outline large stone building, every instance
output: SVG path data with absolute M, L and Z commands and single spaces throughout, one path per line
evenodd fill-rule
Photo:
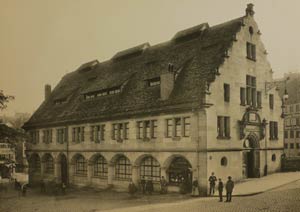
M 286 91 L 289 97 L 285 103 L 284 112 L 284 151 L 287 157 L 291 157 L 300 156 L 300 73 L 294 72 L 286 73 L 282 79 L 278 79 L 277 81 L 280 82 L 278 85 L 280 95 L 283 96 Z
M 28 155 L 30 166 L 30 183 L 38 182 L 42 178 L 51 178 L 77 185 L 86 185 L 102 187 L 112 186 L 117 189 L 127 188 L 130 178 L 137 184 L 141 177 L 150 178 L 157 183 L 162 175 L 169 181 L 170 189 L 176 190 L 181 181 L 191 181 L 193 177 L 198 179 L 202 193 L 206 193 L 209 175 L 213 172 L 224 180 L 230 175 L 236 180 L 252 177 L 259 177 L 280 169 L 280 158 L 283 153 L 283 123 L 281 117 L 281 100 L 275 88 L 270 86 L 273 82 L 271 69 L 265 48 L 261 41 L 261 33 L 254 19 L 253 4 L 248 4 L 245 16 L 211 27 L 206 23 L 178 32 L 170 41 L 153 46 L 146 43 L 117 53 L 109 60 L 101 63 L 96 60 L 83 65 L 75 71 L 64 76 L 52 92 L 50 87 L 46 86 L 46 99 L 23 128 L 31 133 L 32 140 Z

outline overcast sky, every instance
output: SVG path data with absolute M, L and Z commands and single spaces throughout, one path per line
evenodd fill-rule
M 42 103 L 44 96 L 44 86 L 47 82 L 54 87 L 65 74 L 74 70 L 83 63 L 95 59 L 102 61 L 109 59 L 118 51 L 146 42 L 153 45 L 170 39 L 178 31 L 207 21 L 211 26 L 244 15 L 246 6 L 249 1 L 241 0 L 136 0 L 0 0 L 0 89 L 8 94 L 15 95 L 16 99 L 8 105 L 6 113 L 23 112 L 32 112 Z M 284 72 L 300 70 L 300 13 L 300 0 L 253 0 L 256 20 L 262 33 L 262 38 L 269 53 L 268 57 L 276 76 L 282 76 Z

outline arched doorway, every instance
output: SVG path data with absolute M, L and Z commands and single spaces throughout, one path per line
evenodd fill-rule
M 65 155 L 64 154 L 60 154 L 59 159 L 60 169 L 61 177 L 60 175 L 61 179 L 60 178 L 61 182 L 67 185 L 68 183 L 68 168 L 67 159 Z
M 187 185 L 187 190 L 190 191 L 191 191 L 192 187 L 192 167 L 188 160 L 187 160 L 183 157 L 177 156 L 179 157 L 175 157 L 171 162 L 169 167 L 167 171 L 170 185 L 175 185 L 180 186 L 178 185 L 183 184 Z
M 250 178 L 255 178 L 260 177 L 260 153 L 259 149 L 260 145 L 259 146 L 259 141 L 255 135 L 251 134 L 247 136 L 247 137 L 244 144 L 245 149 L 243 152 L 244 172 L 244 176 Z

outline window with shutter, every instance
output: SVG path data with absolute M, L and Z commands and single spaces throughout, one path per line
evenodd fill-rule
M 246 93 L 246 89 L 242 87 L 240 89 L 240 103 L 242 106 L 246 105 L 246 98 L 245 100 Z

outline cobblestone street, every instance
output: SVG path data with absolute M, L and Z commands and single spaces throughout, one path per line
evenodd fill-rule
M 0 212 L 22 212 L 41 211 L 46 212 L 50 211 L 69 212 L 83 211 L 86 212 L 107 210 L 112 211 L 145 211 L 149 212 L 154 211 L 197 211 L 224 211 L 232 212 L 237 211 L 272 211 L 285 212 L 299 211 L 300 205 L 300 181 L 297 181 L 268 192 L 257 195 L 244 197 L 234 197 L 232 203 L 219 203 L 217 198 L 199 198 L 195 199 L 188 196 L 183 196 L 178 194 L 143 196 L 139 196 L 136 198 L 130 198 L 127 193 L 122 193 L 86 190 L 80 191 L 71 191 L 65 196 L 55 196 L 40 195 L 39 190 L 29 190 L 27 197 L 18 197 L 17 192 L 10 190 L 6 193 L 2 192 L 0 202 Z

